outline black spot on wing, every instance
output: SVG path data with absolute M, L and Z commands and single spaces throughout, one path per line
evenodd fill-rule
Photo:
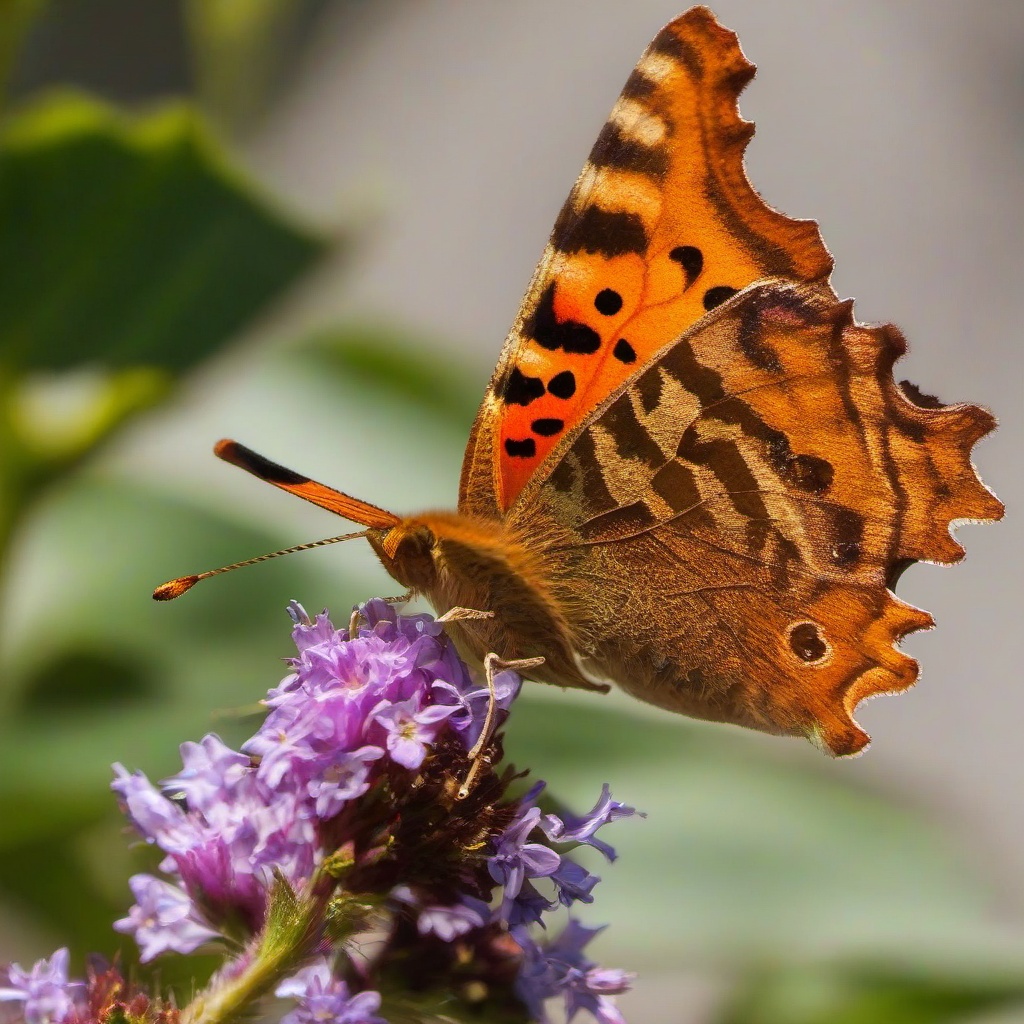
M 594 303 L 596 309 L 603 315 L 608 316 L 612 316 L 616 314 L 621 310 L 623 303 L 621 295 L 613 289 L 605 288 L 600 291 L 595 298 Z
M 827 646 L 815 624 L 810 622 L 805 622 L 797 625 L 791 629 L 789 636 L 790 647 L 793 652 L 800 660 L 810 663 L 818 661 L 827 654 Z
M 561 432 L 564 428 L 564 420 L 556 418 L 540 418 L 533 421 L 531 425 L 532 431 L 541 436 L 548 437 L 553 436 Z
M 589 157 L 591 163 L 596 167 L 601 167 L 641 174 L 659 181 L 667 174 L 669 167 L 669 156 L 666 150 L 660 147 L 650 147 L 624 135 L 618 125 L 612 122 L 607 122 L 602 129 Z
M 798 489 L 819 495 L 825 493 L 831 486 L 834 475 L 833 466 L 825 459 L 809 455 L 795 455 L 788 460 L 783 471 L 783 475 L 787 482 Z
M 522 440 L 518 440 L 509 438 L 505 440 L 504 446 L 507 454 L 511 457 L 531 458 L 536 455 L 536 444 L 533 438 L 527 438 Z
M 547 389 L 549 393 L 558 398 L 565 400 L 569 399 L 575 394 L 576 388 L 575 374 L 568 370 L 560 372 L 551 378 L 547 385 Z
M 703 269 L 703 254 L 699 248 L 687 245 L 674 248 L 669 254 L 670 259 L 680 264 L 684 272 L 685 277 L 684 290 L 692 285 Z
M 841 567 L 849 567 L 858 561 L 862 552 L 864 525 L 864 519 L 859 513 L 845 506 L 835 506 L 832 510 L 832 522 L 833 542 L 831 552 L 834 563 Z
M 737 293 L 737 289 L 729 286 L 716 286 L 707 290 L 703 297 L 703 303 L 705 310 L 710 311 L 720 305 Z
M 508 404 L 526 406 L 543 395 L 545 390 L 543 382 L 540 378 L 525 375 L 516 367 L 514 367 L 499 390 L 499 396 Z
M 555 282 L 551 281 L 545 290 L 536 308 L 525 326 L 525 332 L 544 348 L 552 351 L 560 349 L 570 354 L 591 354 L 597 351 L 601 343 L 598 333 L 585 324 L 570 320 L 561 322 L 556 319 L 554 307 Z
M 642 220 L 638 214 L 629 212 L 608 212 L 590 203 L 583 211 L 574 210 L 571 199 L 562 209 L 552 233 L 551 243 L 557 251 L 569 254 L 585 251 L 609 258 L 631 253 L 645 255 L 648 245 L 648 237 Z
M 627 340 L 619 338 L 613 350 L 614 357 L 625 364 L 631 364 L 636 361 L 637 357 L 636 352 Z

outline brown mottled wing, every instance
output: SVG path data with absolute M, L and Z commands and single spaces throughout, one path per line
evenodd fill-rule
M 657 352 L 722 301 L 754 281 L 774 277 L 803 281 L 825 281 L 833 264 L 813 221 L 792 220 L 766 206 L 751 186 L 743 169 L 743 153 L 754 127 L 738 116 L 737 97 L 754 72 L 732 32 L 720 27 L 709 10 L 697 6 L 672 22 L 655 38 L 632 73 L 560 215 L 507 341 L 473 428 L 464 463 L 459 506 L 466 513 L 500 517 L 557 442 Z
M 697 717 L 734 722 L 770 732 L 807 735 L 835 754 L 856 753 L 869 739 L 851 717 L 857 702 L 876 693 L 906 689 L 916 679 L 917 663 L 893 647 L 907 633 L 931 625 L 931 616 L 896 599 L 886 586 L 913 560 L 953 563 L 964 553 L 949 531 L 955 519 L 999 519 L 1003 506 L 979 481 L 970 462 L 971 446 L 995 426 L 990 413 L 971 405 L 944 406 L 893 380 L 891 368 L 906 346 L 895 328 L 856 325 L 851 306 L 820 287 L 767 281 L 748 288 L 654 358 L 555 451 L 510 510 L 509 523 L 534 538 L 559 537 L 547 554 L 551 571 L 571 597 L 578 647 L 601 672 L 644 700 Z

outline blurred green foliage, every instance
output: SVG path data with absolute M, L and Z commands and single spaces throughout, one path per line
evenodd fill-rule
M 236 511 L 148 488 L 95 471 L 102 448 L 166 403 L 340 239 L 294 223 L 248 182 L 188 100 L 133 116 L 79 94 L 62 90 L 5 112 L 0 127 L 0 578 L 5 608 L 0 640 L 0 903 L 75 952 L 133 953 L 109 928 L 130 903 L 125 879 L 150 853 L 128 849 L 108 786 L 113 759 L 160 777 L 174 770 L 178 743 L 215 727 L 230 741 L 246 732 L 246 709 L 276 678 L 275 660 L 288 652 L 287 625 L 280 608 L 291 594 L 332 593 L 339 612 L 365 597 L 354 580 L 301 560 L 225 579 L 170 606 L 154 606 L 144 595 L 169 569 L 219 565 L 227 551 L 268 551 L 280 539 L 245 523 Z M 729 988 L 718 1024 L 938 1024 L 1024 1003 L 1019 947 L 1003 952 L 985 913 L 989 895 L 927 814 L 827 771 L 797 766 L 780 745 L 649 713 L 618 696 L 602 702 L 531 691 L 521 700 L 508 730 L 508 756 L 548 779 L 558 798 L 579 809 L 605 778 L 649 815 L 615 836 L 623 858 L 601 883 L 600 914 L 629 966 L 713 971 Z M 410 413 L 424 423 L 462 432 L 470 422 L 482 384 L 431 361 L 429 348 L 386 324 L 337 325 L 291 347 L 289 361 L 321 379 L 372 397 L 379 432 Z M 239 108 L 252 75 L 262 75 L 296 5 L 290 0 L 197 0 L 184 6 L 207 96 L 223 121 L 252 114 Z M 0 0 L 0 82 L 38 4 L 24 0 Z M 196 957 L 155 967 L 164 983 L 188 985 L 188 970 L 201 978 L 211 961 Z

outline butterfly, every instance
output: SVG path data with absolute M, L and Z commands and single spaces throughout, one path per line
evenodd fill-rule
M 754 127 L 739 116 L 737 98 L 754 73 L 736 39 L 705 7 L 693 7 L 659 32 L 632 72 L 560 214 L 485 393 L 467 445 L 456 512 L 398 516 L 278 466 L 232 440 L 218 443 L 216 454 L 267 481 L 358 524 L 391 577 L 443 613 L 476 608 L 490 617 L 454 617 L 447 627 L 465 657 L 536 662 L 529 676 L 558 686 L 605 690 L 609 681 L 646 702 L 690 716 L 808 738 L 835 756 L 856 753 L 869 741 L 852 714 L 866 696 L 906 689 L 916 680 L 917 663 L 895 646 L 910 632 L 931 626 L 931 615 L 899 600 L 892 591 L 901 572 L 914 561 L 956 562 L 964 553 L 950 531 L 955 520 L 998 520 L 1003 507 L 973 471 L 971 447 L 996 424 L 989 412 L 970 404 L 945 405 L 891 374 L 906 345 L 896 327 L 861 325 L 828 284 L 833 261 L 813 221 L 791 219 L 767 206 L 747 180 L 742 157 Z M 175 597 L 200 577 L 186 577 L 158 589 L 155 597 Z

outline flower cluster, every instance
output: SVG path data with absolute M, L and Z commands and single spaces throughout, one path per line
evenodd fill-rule
M 531 930 L 562 909 L 589 902 L 598 879 L 570 857 L 571 848 L 588 844 L 613 860 L 615 851 L 596 835 L 601 826 L 636 812 L 611 798 L 607 785 L 593 810 L 579 817 L 542 808 L 542 782 L 518 798 L 509 794 L 520 776 L 493 768 L 502 760 L 500 727 L 519 689 L 519 677 L 506 670 L 484 687 L 473 679 L 439 624 L 428 616 L 399 616 L 382 600 L 361 608 L 349 630 L 336 630 L 325 613 L 311 620 L 296 602 L 291 607 L 297 651 L 288 676 L 267 695 L 267 715 L 256 734 L 235 751 L 214 735 L 181 746 L 182 770 L 159 785 L 116 765 L 113 788 L 138 835 L 163 853 L 158 875 L 138 874 L 129 881 L 136 903 L 115 928 L 134 936 L 144 962 L 166 952 L 187 953 L 216 940 L 235 953 L 184 1015 L 192 1022 L 230 1020 L 271 990 L 296 1002 L 285 1024 L 312 1024 L 327 1018 L 348 1024 L 377 1024 L 390 1016 L 429 1015 L 435 1004 L 453 1017 L 452 995 L 477 1012 L 492 1007 L 519 1019 L 545 1020 L 544 1001 L 561 995 L 569 1017 L 584 1008 L 603 1024 L 618 1024 L 613 995 L 628 988 L 628 974 L 598 968 L 582 951 L 596 932 L 572 919 L 555 940 L 538 944 Z M 66 950 L 26 972 L 13 966 L 0 998 L 19 1008 L 25 1024 L 82 1024 L 85 988 L 68 981 Z M 387 935 L 357 961 L 348 954 L 361 932 Z M 497 709 L 490 736 L 482 736 L 494 690 Z M 482 772 L 468 757 L 482 738 Z M 155 1022 L 159 1007 L 137 1018 Z

